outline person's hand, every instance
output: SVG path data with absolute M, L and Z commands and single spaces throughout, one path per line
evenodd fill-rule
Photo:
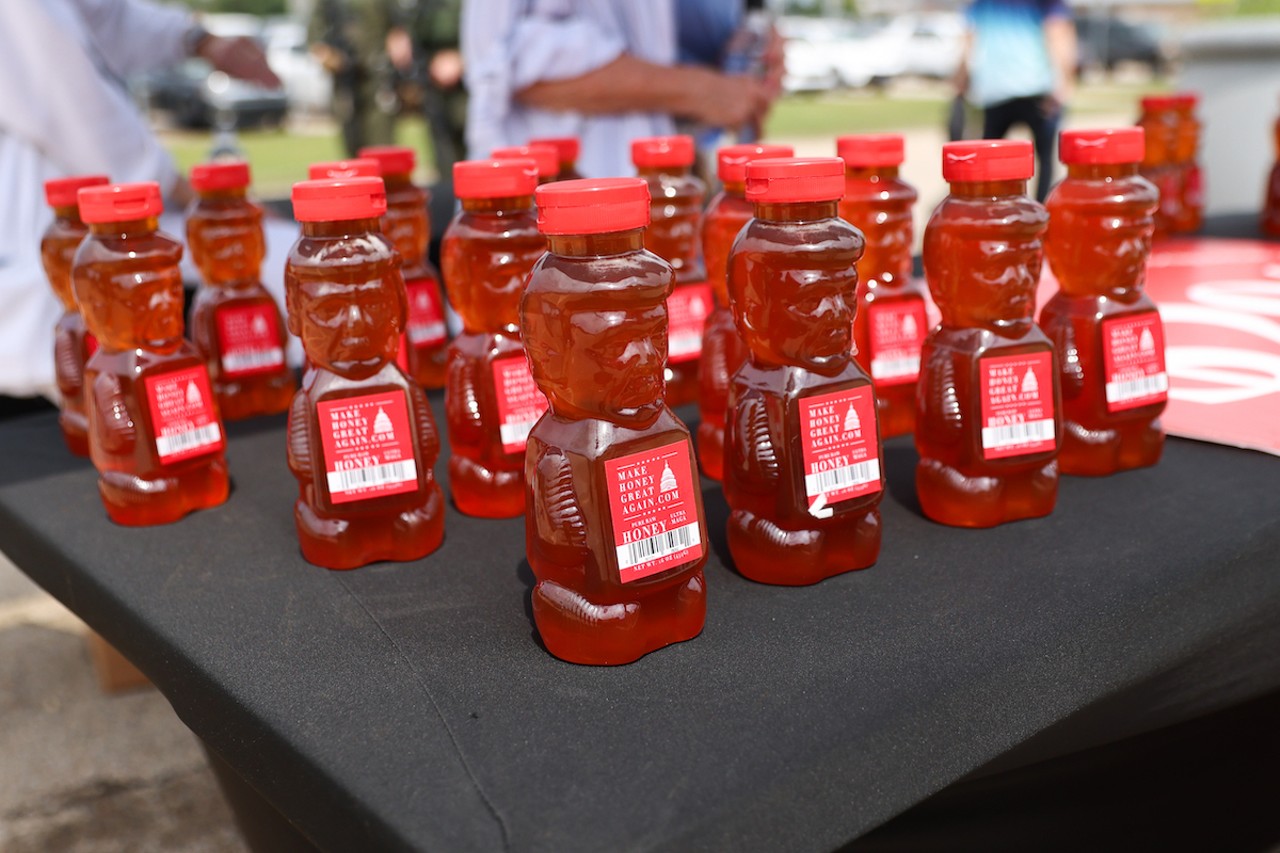
M 686 66 L 689 76 L 691 98 L 687 111 L 688 117 L 712 126 L 730 128 L 736 128 L 751 123 L 761 123 L 769 108 L 772 98 L 768 82 L 751 76 L 741 75 L 728 75 L 700 68 Z
M 265 54 L 259 44 L 252 39 L 244 36 L 228 37 L 210 35 L 202 39 L 196 50 L 197 55 L 207 60 L 215 68 L 233 77 L 257 84 L 266 88 L 277 89 L 281 87 L 281 81 L 268 65 Z
M 762 72 L 761 77 L 765 85 L 771 101 L 776 99 L 782 92 L 782 82 L 785 71 L 785 41 L 774 25 L 770 25 L 765 49 L 762 55 Z
M 387 33 L 385 46 L 388 58 L 393 66 L 401 72 L 408 72 L 413 66 L 413 48 L 412 41 L 407 31 L 402 27 L 394 27 Z
M 461 83 L 463 72 L 463 61 L 461 53 L 457 50 L 447 49 L 436 52 L 431 58 L 428 69 L 429 76 L 433 84 L 438 88 L 444 90 L 453 89 Z

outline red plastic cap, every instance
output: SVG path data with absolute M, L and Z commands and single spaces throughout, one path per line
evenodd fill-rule
M 163 202 L 159 184 L 155 182 L 112 184 L 84 187 L 79 190 L 77 196 L 81 218 L 87 223 L 126 222 L 159 216 L 163 210 Z
M 944 180 L 951 182 L 1018 180 L 1027 180 L 1034 174 L 1034 158 L 1032 142 L 1024 140 L 979 140 L 944 143 L 942 154 L 942 171 Z
M 1192 92 L 1179 92 L 1144 96 L 1140 99 L 1140 104 L 1143 111 L 1153 111 L 1194 107 L 1198 104 L 1199 94 Z
M 847 166 L 867 168 L 899 166 L 905 161 L 905 144 L 901 134 L 885 134 L 870 134 L 850 135 L 838 137 L 836 141 L 838 155 Z
M 50 207 L 65 207 L 77 204 L 77 196 L 78 190 L 85 187 L 105 185 L 111 183 L 106 175 L 80 175 L 48 180 L 44 185 L 46 200 Z
M 538 211 L 538 226 L 541 233 L 551 235 L 590 234 L 623 231 L 646 227 L 650 221 L 650 195 L 647 183 L 641 178 L 607 178 L 563 181 L 539 186 L 535 195 Z
M 387 145 L 388 146 L 368 146 L 361 148 L 358 152 L 358 159 L 372 159 L 378 164 L 381 175 L 391 175 L 412 174 L 416 164 L 416 153 L 412 147 Z
M 370 158 L 356 158 L 347 160 L 318 162 L 310 165 L 308 172 L 309 180 L 340 180 L 357 177 L 381 177 L 382 172 L 379 162 Z
M 794 157 L 794 151 L 791 146 L 767 144 L 740 144 L 722 147 L 717 153 L 717 175 L 722 182 L 743 183 L 746 178 L 746 167 L 748 162 L 757 159 L 787 157 Z
M 548 144 L 531 144 L 523 146 L 517 146 L 494 149 L 491 153 L 491 157 L 496 160 L 511 160 L 516 159 L 533 160 L 537 166 L 539 178 L 555 177 L 559 175 L 560 167 L 559 151 L 553 146 Z
M 454 194 L 460 198 L 502 198 L 532 196 L 537 186 L 539 174 L 536 162 L 528 158 L 518 159 L 498 159 L 454 162 L 453 167 Z
M 1062 164 L 1116 164 L 1137 163 L 1143 161 L 1145 149 L 1145 130 L 1139 126 L 1089 130 L 1066 130 L 1060 134 L 1059 155 Z
M 580 154 L 580 140 L 576 137 L 554 137 L 546 138 L 531 139 L 529 145 L 549 145 L 556 149 L 559 162 L 563 164 L 576 162 Z
M 838 158 L 778 158 L 753 160 L 746 165 L 746 199 L 755 202 L 803 202 L 836 201 L 843 197 L 845 188 L 844 177 L 844 162 Z
M 242 161 L 197 164 L 190 170 L 190 183 L 197 192 L 246 188 L 250 182 L 250 170 L 248 164 Z
M 689 167 L 695 162 L 695 149 L 692 137 L 685 135 L 666 136 L 642 138 L 634 140 L 631 145 L 631 155 L 633 164 L 638 168 L 659 167 Z
M 387 212 L 385 185 L 379 177 L 360 176 L 334 180 L 309 180 L 294 184 L 292 190 L 293 215 L 298 221 L 309 222 L 339 221 L 378 218 Z

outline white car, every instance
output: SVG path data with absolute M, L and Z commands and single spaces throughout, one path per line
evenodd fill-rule
M 301 23 L 287 19 L 273 19 L 266 24 L 262 32 L 268 64 L 282 81 L 291 109 L 315 113 L 326 113 L 330 110 L 333 94 L 332 78 L 308 49 L 306 27 Z
M 785 73 L 782 85 L 789 91 L 814 91 L 842 86 L 857 88 L 886 81 L 904 72 L 905 43 L 909 32 L 893 23 L 827 18 L 783 17 L 777 24 L 784 41 Z

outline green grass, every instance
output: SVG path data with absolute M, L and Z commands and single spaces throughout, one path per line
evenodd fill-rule
M 944 126 L 950 96 L 945 83 L 905 93 L 872 90 L 786 97 L 776 103 L 766 127 L 769 138 L 835 137 L 840 134 L 885 131 L 907 131 L 915 128 Z M 287 198 L 292 183 L 305 178 L 308 164 L 343 156 L 336 126 L 315 121 L 307 131 L 244 131 L 237 137 L 253 168 L 255 194 L 263 198 Z M 1138 98 L 1142 93 L 1166 89 L 1168 84 L 1158 81 L 1146 84 L 1087 83 L 1079 87 L 1071 103 L 1072 114 L 1077 117 L 1093 114 L 1136 119 Z M 170 131 L 161 135 L 183 171 L 207 158 L 212 139 L 209 133 Z M 429 182 L 434 179 L 425 125 L 422 120 L 411 116 L 398 124 L 397 141 L 420 151 L 418 179 Z
M 336 126 L 328 132 L 322 127 L 318 130 L 303 132 L 291 132 L 284 130 L 247 130 L 237 134 L 237 140 L 253 169 L 254 191 L 260 198 L 286 198 L 294 182 L 306 179 L 308 165 L 314 162 L 339 159 L 345 156 Z M 173 131 L 161 135 L 184 175 L 194 165 L 207 159 L 213 139 L 211 132 Z M 419 177 L 424 180 L 435 180 L 430 170 L 431 156 L 424 123 L 420 120 L 411 118 L 400 122 L 397 129 L 397 143 L 414 147 L 419 153 Z

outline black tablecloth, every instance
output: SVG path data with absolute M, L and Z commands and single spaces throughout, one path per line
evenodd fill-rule
M 522 520 L 485 521 L 448 513 L 445 545 L 424 561 L 334 573 L 307 565 L 299 556 L 291 516 L 296 487 L 285 465 L 283 419 L 232 426 L 228 453 L 234 485 L 229 503 L 166 527 L 124 530 L 107 522 L 89 464 L 66 454 L 51 414 L 0 423 L 0 549 L 141 667 L 198 735 L 317 844 L 332 849 L 547 850 L 663 849 L 824 850 L 858 836 L 966 775 L 1022 766 L 1190 718 L 1280 689 L 1280 460 L 1256 453 L 1172 439 L 1160 466 L 1104 479 L 1063 478 L 1057 511 L 1049 517 L 978 532 L 945 528 L 922 518 L 913 492 L 914 452 L 906 439 L 887 441 L 883 551 L 876 567 L 797 590 L 756 585 L 725 568 L 725 504 L 716 484 L 704 488 L 714 552 L 707 566 L 708 618 L 703 636 L 619 668 L 580 667 L 556 661 L 539 646 L 530 618 Z

